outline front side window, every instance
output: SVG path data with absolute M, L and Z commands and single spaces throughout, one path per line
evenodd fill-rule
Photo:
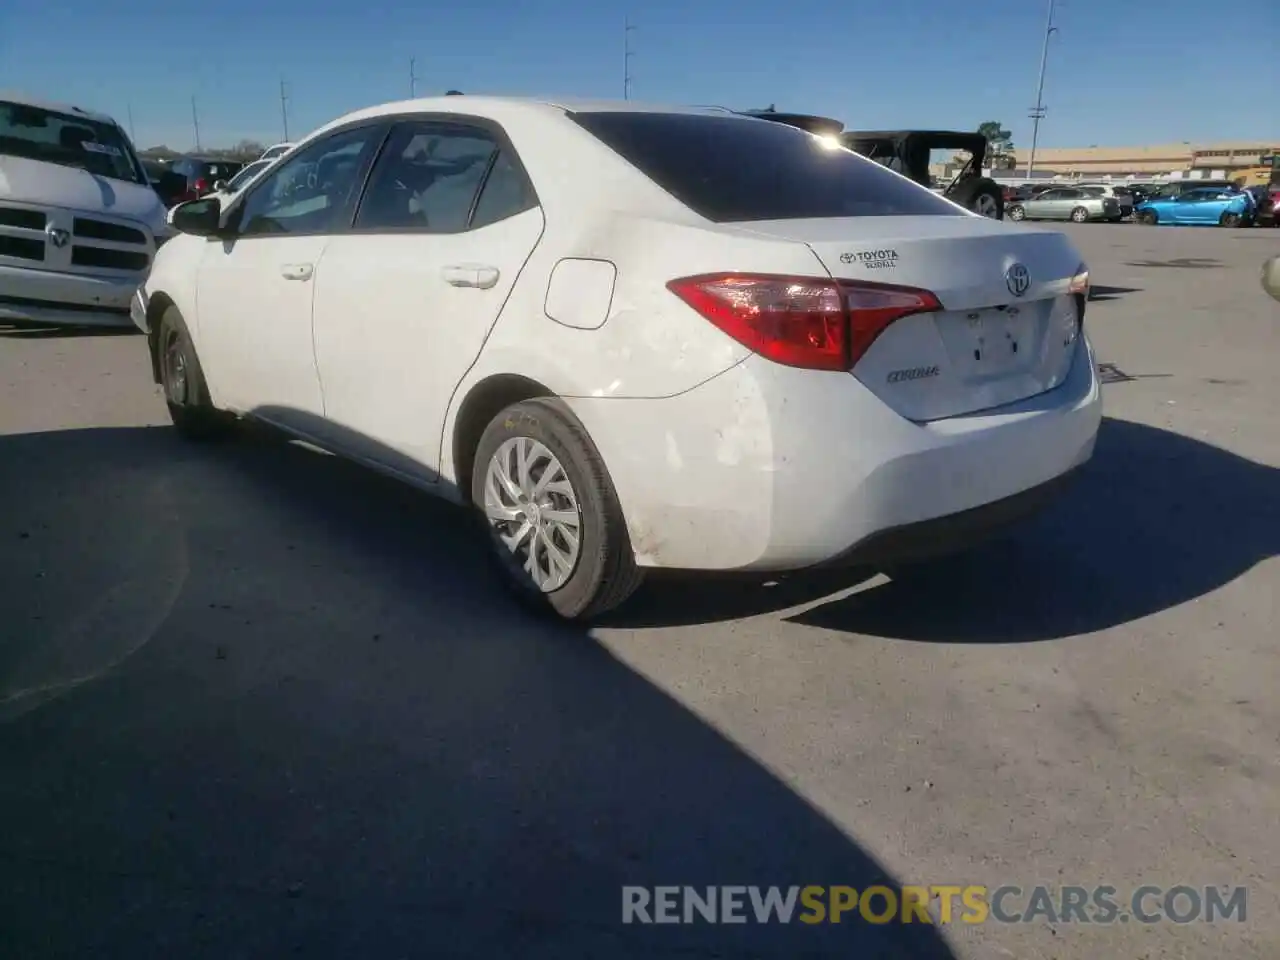
M 97 176 L 143 184 L 148 183 L 147 177 L 122 131 L 115 125 L 81 116 L 0 100 L 0 154 L 79 168 Z
M 332 134 L 288 159 L 249 192 L 241 207 L 239 236 L 252 236 L 284 234 L 310 234 L 334 232 L 346 224 L 367 156 L 380 140 L 384 127 L 374 124 Z
M 437 123 L 403 123 L 394 130 L 371 174 L 355 222 L 356 230 L 413 230 L 437 233 L 455 233 L 468 229 L 478 192 L 500 148 L 495 138 L 486 131 L 464 125 Z
M 830 141 L 782 123 L 716 115 L 627 112 L 585 112 L 570 115 L 573 120 L 689 209 L 714 222 L 743 222 L 787 219 L 874 216 L 969 216 L 924 187 L 895 176 L 880 165 Z

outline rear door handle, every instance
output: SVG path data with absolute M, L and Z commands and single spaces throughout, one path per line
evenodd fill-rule
M 452 286 L 485 289 L 490 289 L 496 285 L 500 276 L 500 271 L 495 267 L 478 264 L 460 264 L 445 266 L 441 271 L 443 279 Z
M 305 281 L 312 277 L 314 269 L 314 265 L 309 263 L 297 263 L 293 264 L 283 264 L 280 269 L 282 275 L 285 279 Z

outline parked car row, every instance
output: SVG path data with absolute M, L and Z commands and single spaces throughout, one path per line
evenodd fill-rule
M 1197 180 L 1166 184 L 1148 192 L 1141 187 L 1107 184 L 1038 185 L 1006 188 L 1006 216 L 1012 220 L 1069 220 L 1080 223 L 1097 220 L 1119 222 L 1131 216 L 1142 224 L 1218 225 L 1229 227 L 1275 224 L 1275 194 L 1267 188 L 1241 190 L 1227 182 Z

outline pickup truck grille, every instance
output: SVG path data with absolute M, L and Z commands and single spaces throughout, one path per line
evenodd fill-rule
M 0 235 L 0 258 L 6 257 L 18 260 L 40 262 L 44 261 L 45 247 L 44 241 L 12 236 Z
M 8 226 L 22 229 L 43 231 L 46 225 L 46 216 L 42 211 L 27 209 L 0 206 L 0 226 Z
M 154 251 L 153 239 L 142 226 L 86 214 L 80 215 L 58 208 L 42 208 L 16 203 L 0 203 L 0 265 L 70 273 L 141 274 L 149 268 Z
M 110 222 L 86 218 L 76 217 L 73 222 L 73 232 L 76 237 L 109 241 L 119 243 L 145 245 L 147 241 L 146 235 L 140 230 Z
M 135 252 L 91 246 L 75 245 L 72 250 L 71 261 L 73 266 L 131 271 L 145 270 L 151 260 L 146 252 Z

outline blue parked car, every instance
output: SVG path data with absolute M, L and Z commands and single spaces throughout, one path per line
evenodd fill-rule
M 1165 224 L 1239 226 L 1250 224 L 1254 220 L 1255 205 L 1250 194 L 1231 188 L 1213 187 L 1185 191 L 1174 197 L 1153 198 L 1140 203 L 1135 210 L 1135 218 L 1141 223 L 1148 225 Z

